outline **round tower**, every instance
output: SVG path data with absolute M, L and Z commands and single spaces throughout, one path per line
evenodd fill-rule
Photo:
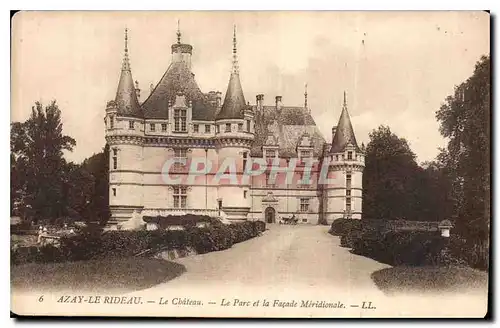
M 324 212 L 327 223 L 330 224 L 336 219 L 340 218 L 353 219 L 361 219 L 362 215 L 362 176 L 365 165 L 365 157 L 364 150 L 359 148 L 354 134 L 347 107 L 346 94 L 344 91 L 344 100 L 342 108 L 342 112 L 337 126 L 332 129 L 332 145 L 327 155 L 329 164 L 328 171 L 329 184 L 325 186 L 325 201 Z
M 108 222 L 109 227 L 114 228 L 118 223 L 131 219 L 134 213 L 140 213 L 143 207 L 142 194 L 142 163 L 144 127 L 143 114 L 137 98 L 137 91 L 132 76 L 128 54 L 128 30 L 125 28 L 125 46 L 123 62 L 115 100 L 109 101 L 106 106 L 105 127 L 105 137 L 110 150 L 109 177 L 109 205 L 111 216 Z
M 232 69 L 224 101 L 220 110 L 216 116 L 216 132 L 215 139 L 218 158 L 218 163 L 219 173 L 222 167 L 227 168 L 226 172 L 236 171 L 236 177 L 231 178 L 223 177 L 218 183 L 218 198 L 220 209 L 227 215 L 227 219 L 234 221 L 246 220 L 251 207 L 250 180 L 246 181 L 242 179 L 245 165 L 250 157 L 250 152 L 254 139 L 254 116 L 252 108 L 246 103 L 240 81 L 237 58 L 236 37 L 236 29 L 234 29 L 233 42 L 233 58 Z

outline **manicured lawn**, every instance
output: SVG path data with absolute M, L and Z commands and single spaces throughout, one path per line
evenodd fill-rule
M 96 260 L 58 263 L 11 265 L 11 287 L 14 289 L 36 291 L 59 291 L 68 290 L 92 292 L 125 292 L 145 289 L 172 279 L 185 272 L 185 266 L 169 261 L 134 257 L 135 258 Z
M 374 272 L 371 276 L 376 285 L 386 294 L 409 293 L 417 292 L 422 293 L 463 292 L 487 292 L 488 276 L 487 272 L 479 271 L 468 267 L 450 266 L 431 266 L 417 267 L 397 266 L 399 267 L 387 268 Z

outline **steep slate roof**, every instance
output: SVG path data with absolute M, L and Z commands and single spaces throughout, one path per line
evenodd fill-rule
M 229 82 L 225 97 L 221 110 L 217 114 L 216 119 L 240 119 L 244 118 L 244 110 L 247 106 L 244 96 L 239 77 L 239 73 L 232 73 Z
M 143 117 L 143 113 L 138 101 L 132 76 L 128 54 L 128 47 L 127 43 L 128 41 L 127 28 L 125 31 L 125 49 L 121 73 L 116 95 L 115 100 L 117 107 L 117 112 L 119 116 Z
M 170 99 L 174 103 L 177 94 L 181 92 L 185 95 L 187 101 L 192 101 L 192 120 L 199 120 L 210 121 L 214 119 L 216 109 L 210 104 L 201 91 L 196 82 L 193 74 L 184 62 L 173 62 L 169 67 L 153 91 L 142 105 L 145 118 L 168 119 L 168 103 Z
M 360 151 L 355 136 L 348 111 L 344 92 L 344 102 L 341 115 L 338 123 L 335 135 L 333 138 L 330 153 L 336 153 L 343 152 L 348 144 L 352 144 L 355 148 L 356 151 Z
M 254 146 L 251 151 L 251 156 L 262 156 L 262 146 L 264 145 L 269 133 L 273 134 L 278 140 L 279 152 L 280 157 L 296 157 L 296 148 L 303 134 L 308 133 L 312 141 L 314 156 L 317 157 L 321 156 L 323 152 L 323 147 L 325 140 L 315 123 L 309 112 L 304 107 L 283 107 L 278 111 L 275 106 L 264 106 L 261 112 L 254 106 L 255 116 L 255 125 L 256 133 Z
M 216 120 L 223 119 L 240 119 L 244 118 L 244 109 L 247 108 L 247 104 L 245 100 L 241 84 L 239 77 L 239 71 L 237 55 L 236 26 L 234 26 L 233 37 L 233 55 L 232 70 L 228 86 L 223 104 L 220 110 L 216 116 Z

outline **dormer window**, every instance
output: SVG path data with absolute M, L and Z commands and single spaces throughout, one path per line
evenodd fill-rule
M 311 152 L 309 151 L 301 151 L 300 154 L 300 158 L 303 159 L 311 158 Z
M 193 127 L 194 132 L 197 133 L 199 132 L 199 125 L 198 124 L 194 124 Z
M 210 133 L 211 131 L 211 126 L 207 124 L 205 126 L 205 133 Z
M 225 132 L 231 132 L 231 124 L 230 123 L 226 123 L 225 128 Z
M 267 160 L 269 158 L 274 158 L 276 157 L 276 153 L 275 150 L 266 150 L 265 156 Z
M 352 153 L 352 151 L 348 151 L 347 155 L 347 159 L 350 160 L 354 159 L 353 158 Z
M 129 129 L 135 129 L 134 123 L 136 122 L 132 121 L 129 121 Z
M 156 124 L 152 123 L 150 125 L 150 131 L 155 132 L 155 125 Z
M 112 116 L 110 116 L 110 129 L 113 129 L 114 127 L 114 117 Z
M 250 120 L 247 120 L 246 123 L 246 131 L 249 132 L 251 131 L 251 125 Z
M 187 130 L 187 111 L 184 109 L 175 109 L 174 112 L 174 131 L 177 132 L 186 132 Z
M 238 132 L 243 132 L 243 123 L 238 123 Z

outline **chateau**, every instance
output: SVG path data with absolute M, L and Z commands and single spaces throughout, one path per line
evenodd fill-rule
M 177 42 L 171 46 L 171 64 L 147 97 L 142 97 L 138 82 L 133 80 L 128 51 L 128 38 L 126 29 L 124 57 L 115 100 L 107 102 L 105 120 L 106 141 L 110 148 L 109 204 L 111 213 L 109 224 L 112 226 L 136 216 L 162 216 L 187 213 L 220 216 L 222 212 L 228 220 L 264 220 L 269 223 L 275 223 L 281 218 L 294 216 L 303 224 L 331 223 L 334 219 L 342 217 L 360 219 L 362 214 L 362 175 L 364 167 L 364 146 L 358 146 L 348 112 L 346 94 L 337 126 L 332 128 L 332 143 L 327 143 L 316 125 L 307 102 L 307 88 L 304 95 L 304 105 L 294 107 L 284 106 L 281 96 L 276 96 L 273 105 L 265 105 L 263 94 L 257 95 L 255 105 L 246 101 L 240 80 L 237 53 L 236 29 L 233 36 L 233 63 L 225 96 L 219 91 L 202 92 L 198 86 L 191 68 L 192 46 L 181 42 L 181 32 L 177 30 Z M 187 162 L 199 158 L 220 166 L 226 158 L 235 161 L 239 177 L 248 163 L 254 159 L 262 159 L 269 163 L 276 161 L 287 164 L 298 161 L 292 175 L 292 183 L 271 179 L 269 167 L 258 176 L 240 180 L 237 184 L 215 179 L 215 172 L 209 171 L 196 179 L 181 179 L 175 184 L 165 180 L 165 164 L 169 158 Z M 299 184 L 307 160 L 315 160 L 319 165 L 311 167 L 309 184 Z M 188 174 L 188 166 L 180 164 L 172 167 L 170 171 L 181 177 Z M 326 168 L 331 183 L 325 184 L 319 183 L 322 167 Z

